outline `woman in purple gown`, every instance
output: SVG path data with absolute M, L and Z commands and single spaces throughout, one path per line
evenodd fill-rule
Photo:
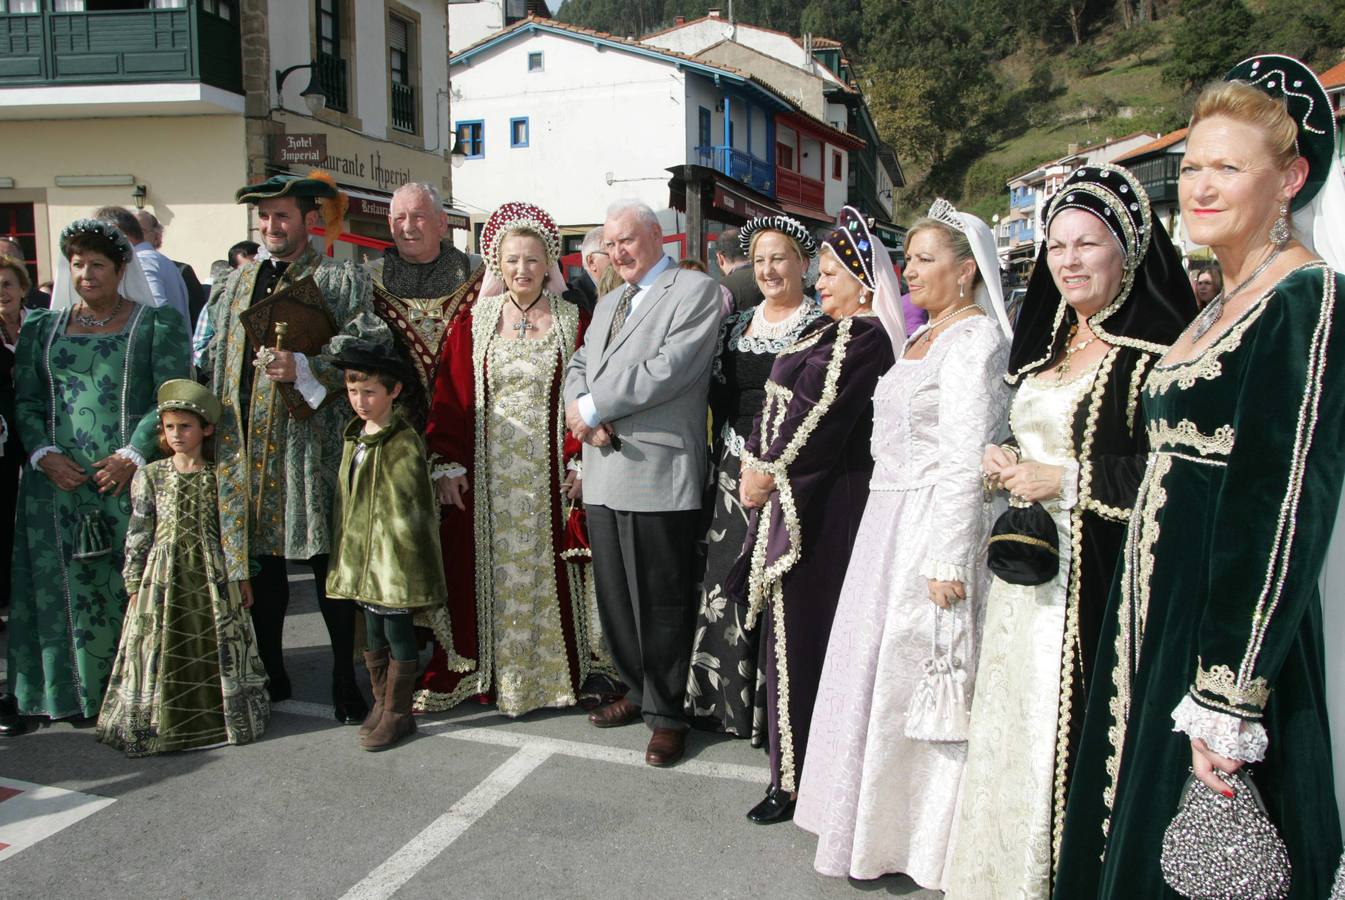
M 823 240 L 817 289 L 824 315 L 803 330 L 799 340 L 779 353 L 765 388 L 765 402 L 741 453 L 740 500 L 752 511 L 743 552 L 730 579 L 730 589 L 748 602 L 748 628 L 765 612 L 767 724 L 772 780 L 765 799 L 748 813 L 748 819 L 761 824 L 790 818 L 832 620 L 854 539 L 866 503 L 873 461 L 869 451 L 875 384 L 894 361 L 892 344 L 871 303 L 879 284 L 894 285 L 896 277 L 887 253 L 858 212 L 845 206 L 838 227 Z

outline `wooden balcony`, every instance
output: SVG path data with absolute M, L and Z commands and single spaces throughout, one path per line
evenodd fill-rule
M 1181 154 L 1170 153 L 1163 154 L 1137 160 L 1133 162 L 1128 161 L 1122 164 L 1131 171 L 1142 184 L 1152 203 L 1176 203 L 1178 199 L 1178 181 L 1180 173 Z
M 776 170 L 777 198 L 825 212 L 825 186 L 821 181 L 804 176 L 794 171 L 777 166 Z
M 80 12 L 47 12 L 0 15 L 0 46 L 7 50 L 0 58 L 0 87 L 56 86 L 82 84 L 198 82 L 242 95 L 241 39 L 238 23 L 201 11 L 193 0 L 186 8 Z

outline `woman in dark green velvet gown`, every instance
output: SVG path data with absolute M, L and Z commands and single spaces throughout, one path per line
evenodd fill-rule
M 1293 898 L 1325 898 L 1341 849 L 1324 694 L 1322 604 L 1317 583 L 1334 523 L 1345 465 L 1345 317 L 1336 308 L 1345 280 L 1313 251 L 1340 239 L 1310 227 L 1321 216 L 1320 203 L 1290 224 L 1287 212 L 1307 208 L 1330 177 L 1338 180 L 1330 106 L 1311 71 L 1286 57 L 1248 59 L 1229 74 L 1239 82 L 1207 88 L 1197 103 L 1179 180 L 1182 212 L 1193 240 L 1211 246 L 1225 273 L 1225 293 L 1206 308 L 1149 376 L 1142 394 L 1143 422 L 1151 450 L 1107 611 L 1075 778 L 1070 790 L 1056 898 L 1174 896 L 1160 869 L 1161 843 L 1191 769 L 1210 789 L 1228 790 L 1215 774 L 1246 767 L 1290 852 Z

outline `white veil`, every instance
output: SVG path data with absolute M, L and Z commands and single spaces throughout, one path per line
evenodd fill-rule
M 875 287 L 873 307 L 892 344 L 896 355 L 900 355 L 907 339 L 904 316 L 902 308 L 900 283 L 888 251 L 876 236 L 870 235 L 869 239 L 873 246 L 874 274 Z
M 133 252 L 130 260 L 124 267 L 118 293 L 125 298 L 145 307 L 157 307 L 163 305 L 163 301 L 155 296 L 137 256 Z M 72 308 L 79 298 L 75 290 L 68 260 L 62 257 L 57 262 L 50 307 L 54 313 Z
M 1320 588 L 1323 607 L 1325 686 L 1332 742 L 1337 804 L 1345 818 L 1345 526 L 1345 496 L 1341 497 L 1326 559 L 1320 578 Z M 1317 253 L 1337 272 L 1345 272 L 1345 180 L 1339 156 L 1334 155 L 1325 183 L 1316 196 L 1294 215 L 1295 236 L 1306 246 Z
M 992 230 L 982 219 L 969 213 L 959 212 L 958 216 L 962 221 L 962 230 L 969 240 L 981 279 L 975 293 L 975 302 L 988 314 L 993 314 L 1007 340 L 1012 342 L 1013 330 L 1008 317 L 1004 299 L 1003 282 L 995 240 Z

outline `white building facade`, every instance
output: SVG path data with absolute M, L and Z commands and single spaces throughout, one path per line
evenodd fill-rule
M 636 198 L 659 212 L 666 235 L 680 235 L 683 255 L 706 256 L 696 236 L 713 236 L 722 224 L 737 224 L 756 213 L 787 211 L 823 223 L 836 214 L 844 200 L 849 148 L 863 143 L 813 118 L 775 89 L 732 67 L 555 22 L 530 18 L 453 56 L 453 127 L 467 156 L 455 175 L 455 199 L 479 224 L 494 208 L 511 199 L 533 202 L 547 209 L 566 233 L 568 242 L 602 220 L 610 203 Z

